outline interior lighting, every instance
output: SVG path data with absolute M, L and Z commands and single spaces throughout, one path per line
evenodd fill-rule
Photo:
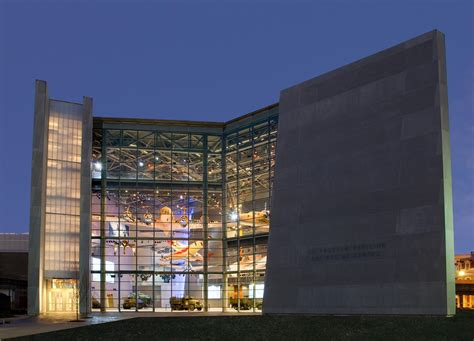
M 238 216 L 236 212 L 232 212 L 230 216 L 231 220 L 233 221 L 237 221 Z
M 458 272 L 458 275 L 461 277 L 465 275 L 465 271 L 462 270 Z
M 94 162 L 94 169 L 98 171 L 101 171 L 102 169 L 102 163 L 98 161 Z
M 143 167 L 144 165 L 145 164 L 141 161 L 138 162 L 139 167 Z

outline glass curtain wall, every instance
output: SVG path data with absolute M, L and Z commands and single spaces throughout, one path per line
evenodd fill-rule
M 225 195 L 225 225 L 226 291 L 225 310 L 247 311 L 249 310 L 258 311 L 262 309 L 270 214 L 271 210 L 271 195 L 274 172 L 277 128 L 277 117 L 275 116 L 263 121 L 225 133 L 225 177 L 224 181 Z
M 251 124 L 242 124 L 237 128 L 219 135 L 177 132 L 118 129 L 94 129 L 93 152 L 91 289 L 93 309 L 104 311 L 169 311 L 173 310 L 198 311 L 260 311 L 262 307 L 268 241 L 271 195 L 275 161 L 277 126 L 277 112 Z
M 91 288 L 93 309 L 105 311 L 158 311 L 183 310 L 196 311 L 222 309 L 223 268 L 222 235 L 222 158 L 221 137 L 204 134 L 118 129 L 95 129 L 93 145 L 92 238 L 92 275 Z

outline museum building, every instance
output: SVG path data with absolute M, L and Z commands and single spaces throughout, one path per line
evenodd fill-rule
M 83 315 L 93 311 L 256 311 L 277 312 L 428 313 L 449 314 L 454 298 L 453 256 L 450 187 L 449 137 L 446 133 L 447 105 L 445 89 L 433 84 L 442 82 L 444 67 L 444 38 L 439 31 L 434 31 L 283 91 L 279 102 L 227 122 L 208 122 L 92 117 L 92 99 L 86 96 L 80 104 L 49 98 L 46 81 L 36 81 L 30 224 L 28 304 L 29 314 L 80 311 Z M 376 268 L 381 265 L 394 267 L 394 278 L 362 273 L 355 289 L 341 287 L 344 276 L 329 269 L 339 269 L 350 278 L 352 269 Z M 415 262 L 414 250 L 442 262 L 429 280 L 402 262 Z M 395 304 L 400 281 L 405 300 L 416 294 L 404 292 L 423 286 L 437 299 L 415 297 L 419 310 Z M 369 306 L 360 311 L 349 307 L 360 304 L 353 296 L 375 295 Z M 323 295 L 338 295 L 335 309 L 318 295 L 318 287 Z M 433 159 L 422 158 L 420 167 L 410 163 L 415 157 L 432 153 Z M 402 250 L 395 241 L 417 244 Z M 427 180 L 415 181 L 420 168 Z M 409 183 L 400 183 L 400 176 L 411 175 Z M 378 286 L 376 293 L 370 286 Z

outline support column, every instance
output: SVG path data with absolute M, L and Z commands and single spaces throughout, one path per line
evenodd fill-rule
M 82 317 L 86 316 L 91 312 L 90 287 L 90 266 L 91 244 L 91 169 L 92 147 L 92 99 L 88 97 L 84 97 L 83 102 L 82 142 L 81 174 L 81 181 L 80 198 L 81 202 L 80 221 L 80 244 L 79 267 L 79 277 L 80 313 Z
M 207 137 L 204 140 L 203 170 L 203 182 L 204 186 L 203 191 L 203 213 L 204 217 L 203 221 L 204 241 L 204 268 L 203 266 L 204 274 L 204 311 L 207 312 L 209 307 L 208 306 L 208 251 L 208 213 L 208 142 Z
M 105 255 L 105 250 L 106 252 L 105 243 L 105 230 L 106 216 L 105 212 L 106 208 L 105 202 L 106 198 L 107 176 L 106 168 L 107 163 L 106 148 L 106 130 L 102 128 L 102 141 L 101 145 L 102 153 L 101 162 L 102 166 L 101 177 L 101 209 L 100 232 L 100 311 L 105 313 L 106 309 L 106 298 L 105 294 L 106 290 L 106 278 Z M 120 297 L 119 298 L 119 306 L 120 304 Z M 120 247 L 118 251 L 120 253 Z M 120 289 L 118 294 L 120 295 Z M 119 280 L 120 282 L 120 275 Z
M 28 279 L 28 315 L 39 315 L 43 310 L 44 302 L 42 302 L 43 284 L 44 242 L 45 207 L 46 193 L 45 189 L 46 183 L 47 151 L 49 112 L 49 103 L 47 85 L 46 81 L 36 80 L 33 139 L 32 165 L 31 180 L 30 211 L 29 246 Z
M 221 143 L 222 148 L 221 155 L 221 181 L 222 185 L 221 198 L 221 212 L 222 234 L 222 267 L 223 271 L 222 286 L 222 311 L 225 312 L 228 306 L 227 279 L 227 238 L 226 215 L 226 189 L 225 185 L 226 181 L 225 175 L 226 159 L 226 155 L 225 151 L 226 147 L 224 134 L 223 132 Z

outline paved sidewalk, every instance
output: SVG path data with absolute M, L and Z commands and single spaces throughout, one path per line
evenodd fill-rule
M 84 319 L 82 322 L 70 322 L 77 317 L 74 315 L 68 315 L 58 314 L 44 315 L 40 317 L 32 317 L 22 316 L 3 319 L 10 323 L 2 324 L 2 319 L 0 319 L 0 340 L 43 333 L 65 329 L 75 328 L 85 326 L 110 322 L 138 317 L 185 317 L 208 316 L 233 316 L 256 315 L 262 315 L 258 313 L 247 312 L 243 313 L 231 312 L 209 312 L 205 313 L 173 312 L 162 313 L 144 312 L 125 312 L 121 313 L 92 313 L 88 319 Z

